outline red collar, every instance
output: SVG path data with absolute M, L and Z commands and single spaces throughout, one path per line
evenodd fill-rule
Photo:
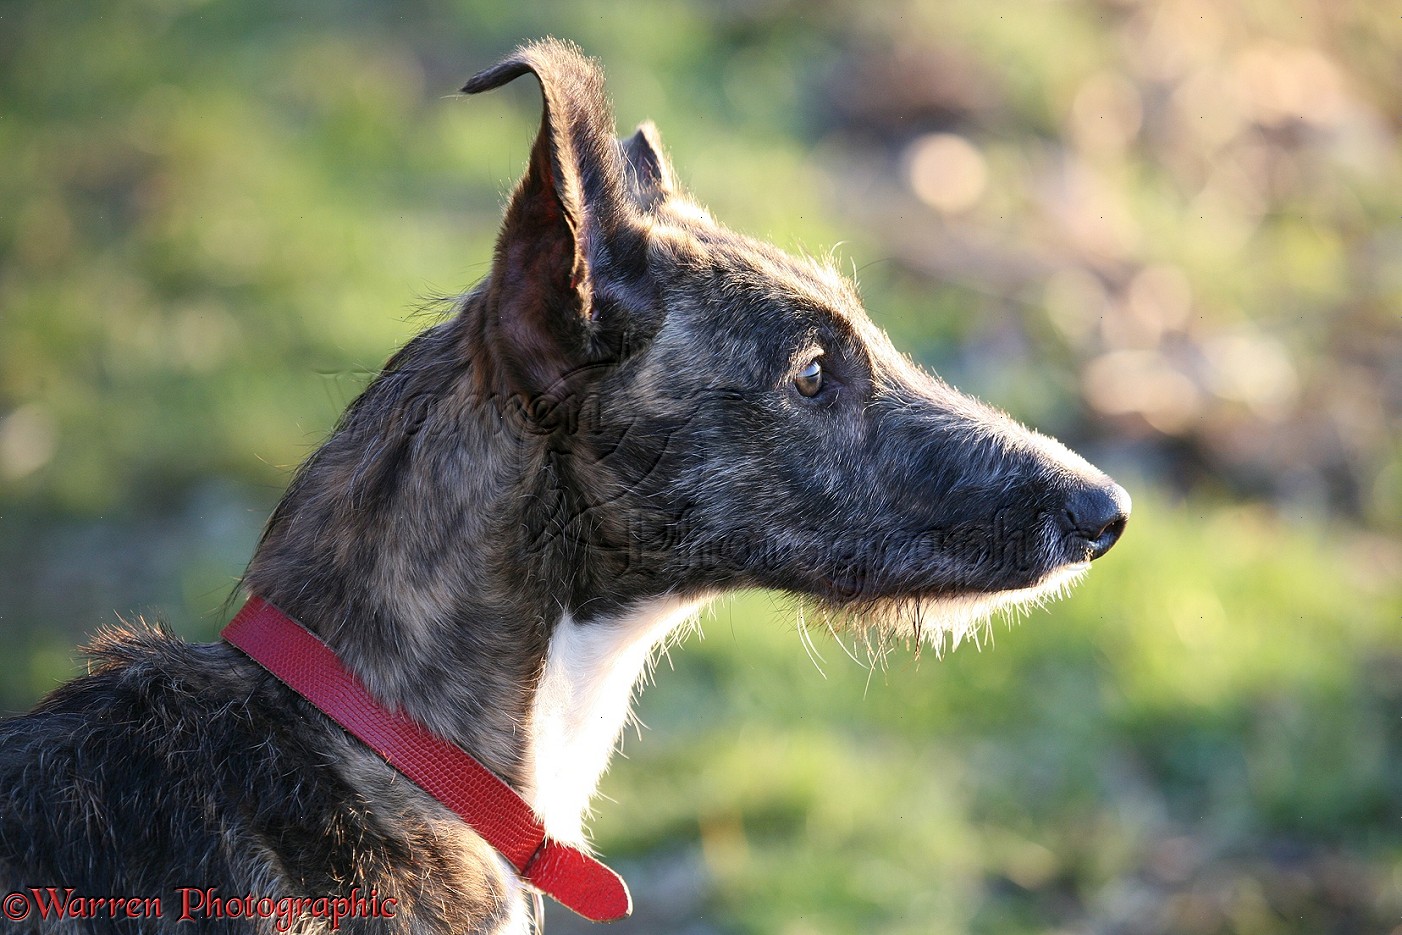
M 613 871 L 579 849 L 548 839 L 541 821 L 516 792 L 464 750 L 436 736 L 403 713 L 391 711 L 377 702 L 318 637 L 265 600 L 253 595 L 220 634 L 376 752 L 392 766 L 452 810 L 508 860 L 528 883 L 591 921 L 611 921 L 631 914 L 631 897 L 623 880 Z

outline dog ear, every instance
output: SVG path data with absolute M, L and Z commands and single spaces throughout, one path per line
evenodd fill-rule
M 632 194 L 642 207 L 651 208 L 676 192 L 676 182 L 672 168 L 663 150 L 659 133 L 655 125 L 649 120 L 639 125 L 634 135 L 619 143 L 626 164 L 630 171 L 628 177 Z
M 629 216 L 623 195 L 623 158 L 616 143 L 613 112 L 605 93 L 601 69 L 571 43 L 549 39 L 520 47 L 512 56 L 472 78 L 462 90 L 473 94 L 493 89 L 529 72 L 539 80 L 543 97 L 542 120 L 526 171 L 511 196 L 497 244 L 490 288 L 493 301 L 491 328 L 499 357 L 514 391 L 544 393 L 583 362 L 596 307 L 595 265 L 607 266 L 608 245 Z

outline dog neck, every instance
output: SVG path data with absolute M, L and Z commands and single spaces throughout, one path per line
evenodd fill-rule
M 547 439 L 512 429 L 496 398 L 470 393 L 474 377 L 456 349 L 480 309 L 470 301 L 463 317 L 424 333 L 403 350 L 347 412 L 336 432 L 305 465 L 272 515 L 244 583 L 319 635 L 383 705 L 405 711 L 435 734 L 462 747 L 530 799 L 555 837 L 573 843 L 582 838 L 581 819 L 628 714 L 632 690 L 651 652 L 700 602 L 663 596 L 660 582 L 621 588 L 609 565 L 556 524 L 572 507 L 560 501 L 561 478 L 550 458 Z
M 530 732 L 530 791 L 527 796 L 553 838 L 578 845 L 584 842 L 583 821 L 591 799 L 628 718 L 635 689 L 656 648 L 696 612 L 701 602 L 664 596 L 648 601 L 618 617 L 581 623 L 567 613 L 554 628 L 542 674 L 533 699 Z

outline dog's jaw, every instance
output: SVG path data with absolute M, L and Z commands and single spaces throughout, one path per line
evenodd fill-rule
M 585 844 L 584 818 L 600 777 L 606 768 L 629 714 L 635 687 L 655 650 L 683 624 L 694 618 L 705 599 L 665 596 L 642 603 L 620 617 L 580 622 L 567 612 L 554 628 L 542 673 L 532 702 L 529 747 L 530 802 L 551 837 L 569 844 Z
M 939 653 L 945 648 L 947 637 L 950 650 L 956 648 L 966 639 L 972 639 L 977 643 L 982 633 L 989 632 L 992 619 L 996 615 L 1014 618 L 1065 596 L 1089 571 L 1089 561 L 1067 564 L 1047 574 L 1037 583 L 1028 587 L 997 592 L 931 600 L 920 605 L 923 618 L 921 637 Z

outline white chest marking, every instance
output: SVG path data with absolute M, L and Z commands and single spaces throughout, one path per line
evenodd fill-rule
M 531 736 L 533 789 L 530 802 L 552 837 L 565 843 L 584 844 L 583 819 L 600 777 L 608 764 L 630 710 L 634 688 L 654 649 L 677 627 L 695 613 L 701 601 L 664 598 L 639 607 L 622 617 L 579 624 L 568 614 L 559 622 L 551 639 L 543 674 L 533 702 Z

